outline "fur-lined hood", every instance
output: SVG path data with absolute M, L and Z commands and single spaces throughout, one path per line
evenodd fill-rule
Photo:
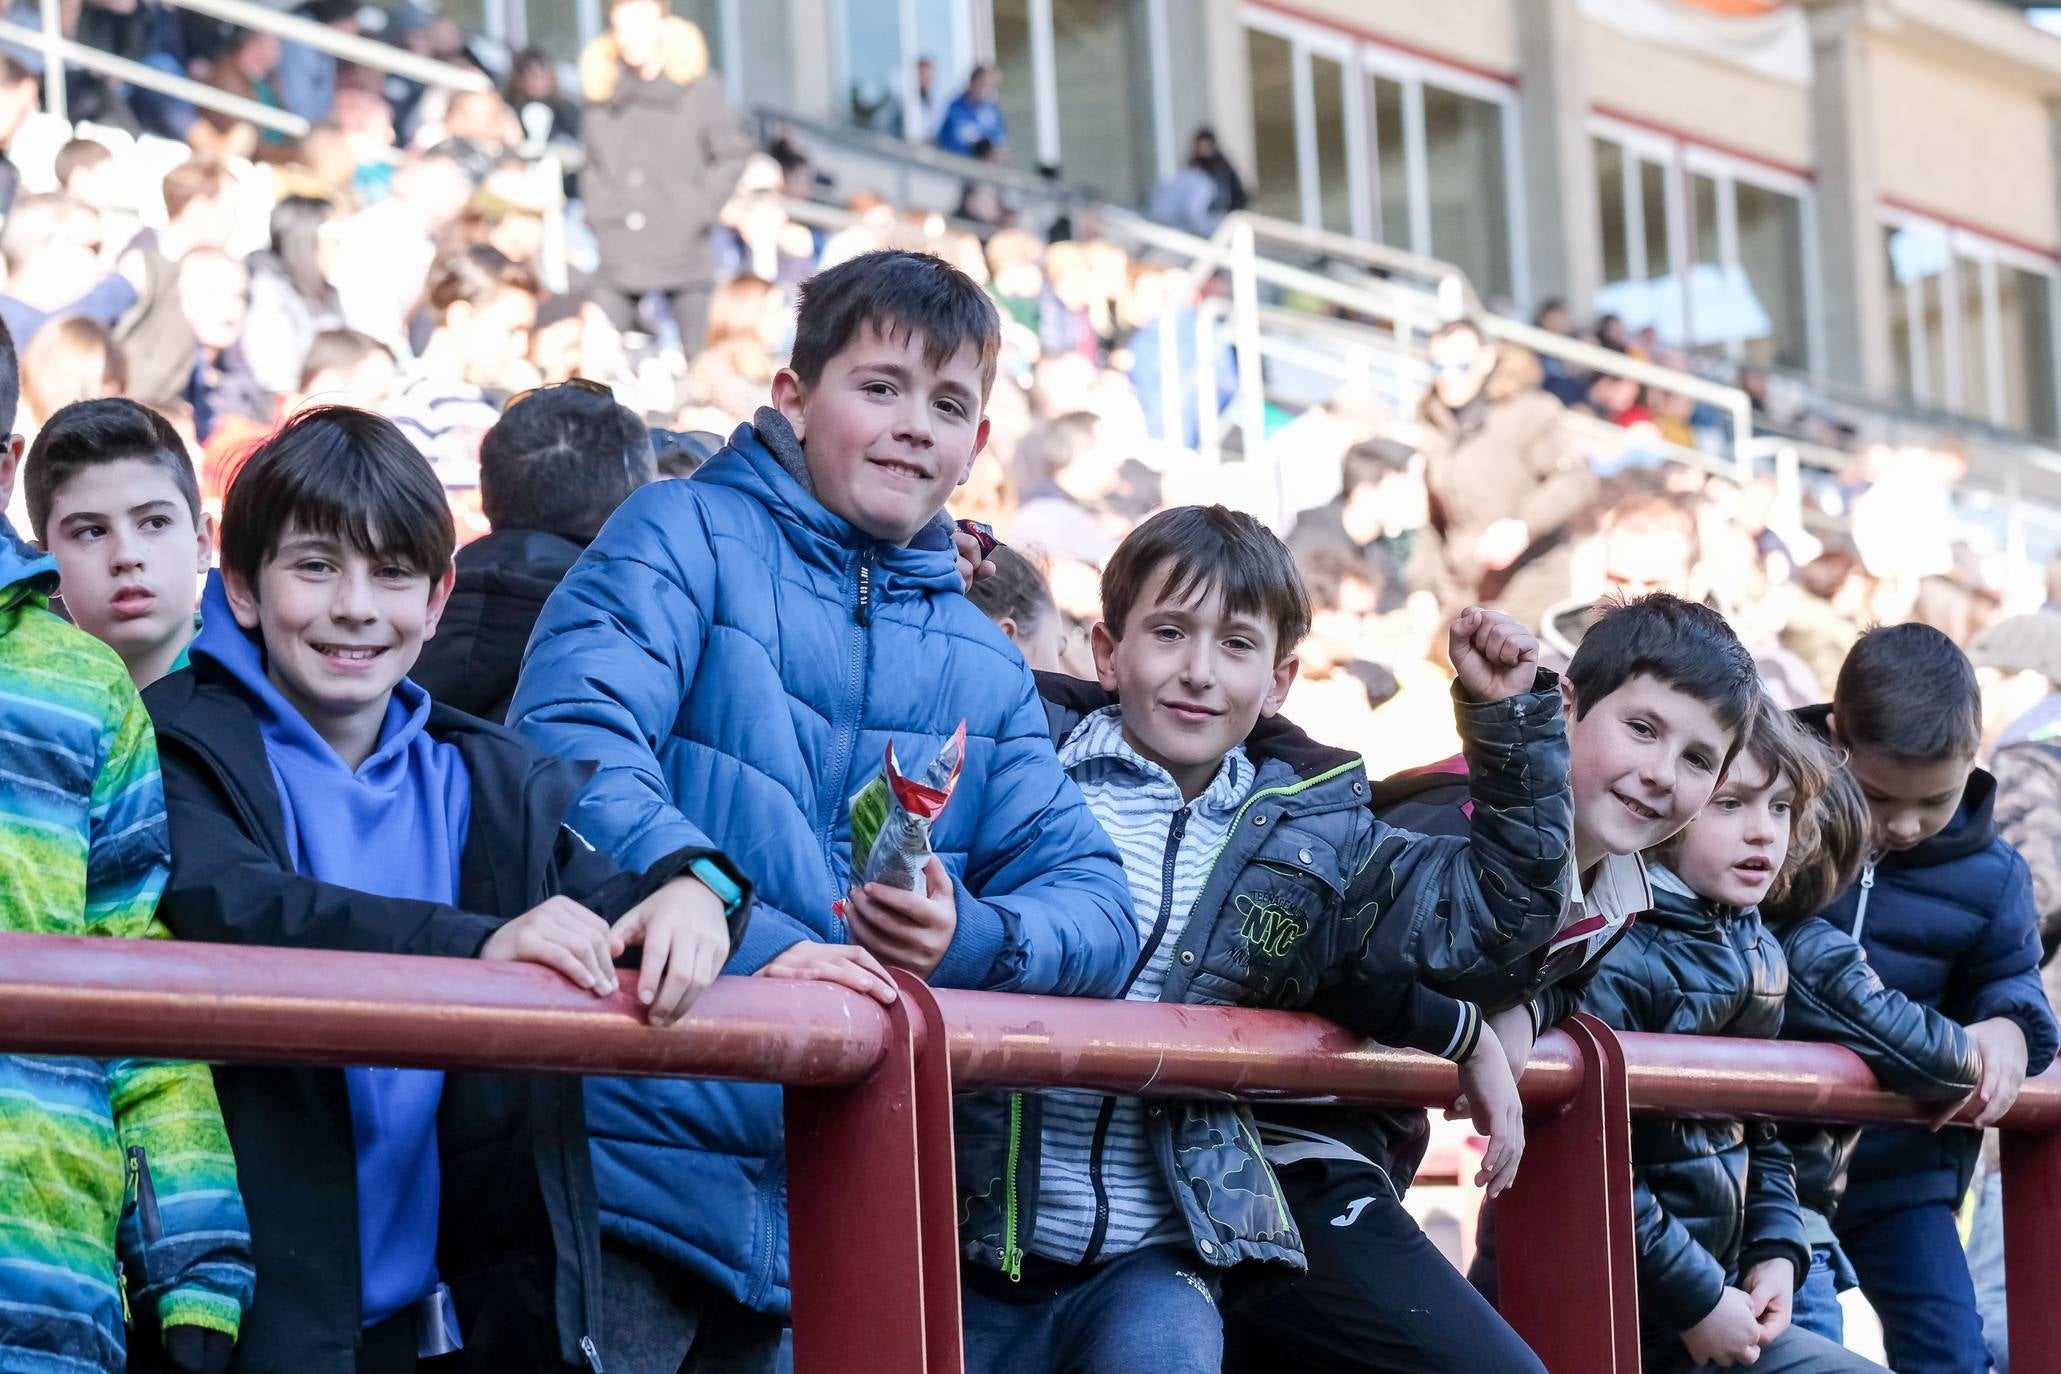
M 708 44 L 698 26 L 685 18 L 669 17 L 663 23 L 660 40 L 663 76 L 678 85 L 690 84 L 709 70 Z M 607 104 L 615 93 L 623 67 L 617 43 L 611 34 L 604 33 L 584 47 L 579 62 L 580 83 L 586 99 L 591 104 Z
M 1483 386 L 1483 394 L 1491 405 L 1497 405 L 1539 388 L 1543 380 L 1543 369 L 1536 355 L 1523 347 L 1509 343 L 1491 345 L 1497 359 Z M 1439 398 L 1434 389 L 1428 389 L 1420 406 L 1419 419 L 1444 430 L 1453 426 L 1452 413 Z

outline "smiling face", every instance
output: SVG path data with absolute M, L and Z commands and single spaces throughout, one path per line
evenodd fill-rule
M 870 324 L 828 362 L 813 386 L 805 386 L 792 369 L 782 369 L 773 383 L 773 401 L 801 440 L 816 496 L 827 509 L 872 537 L 905 546 L 943 507 L 952 490 L 966 481 L 988 436 L 988 422 L 982 414 L 982 372 L 978 354 L 969 344 L 939 367 L 926 360 L 924 337 L 913 333 L 888 338 Z
M 1229 750 L 1243 742 L 1260 719 L 1277 713 L 1296 677 L 1299 660 L 1292 654 L 1277 659 L 1278 629 L 1258 613 L 1229 613 L 1219 588 L 1205 585 L 1180 603 L 1165 599 L 1166 569 L 1153 573 L 1118 633 L 1098 621 L 1091 638 L 1099 684 L 1120 694 L 1125 738 L 1141 755 L 1165 768 L 1190 801 L 1208 788 Z
M 177 484 L 163 468 L 144 459 L 130 458 L 83 468 L 53 491 L 46 529 L 48 547 L 58 563 L 65 607 L 77 625 L 116 650 L 140 682 L 163 675 L 192 636 L 198 577 L 207 570 L 213 540 L 211 518 L 204 516 L 198 526 Z
M 1561 679 L 1569 747 L 1577 865 L 1584 871 L 1607 855 L 1633 854 L 1654 846 L 1681 830 L 1709 801 L 1736 731 L 1726 729 L 1711 705 L 1655 677 L 1636 673 L 1577 718 L 1575 688 Z
M 1689 888 L 1703 898 L 1738 907 L 1756 906 L 1765 898 L 1788 857 L 1796 786 L 1785 774 L 1771 775 L 1768 766 L 1749 752 L 1741 752 L 1712 799 L 1685 829 L 1671 867 Z
M 1902 760 L 1857 747 L 1849 749 L 1849 770 L 1865 796 L 1869 811 L 1871 854 L 1907 851 L 1942 831 L 1955 815 L 1976 762 L 1972 757 L 1957 755 L 1920 763 Z
M 436 576 L 403 565 L 390 556 L 373 556 L 332 539 L 289 527 L 251 586 L 232 571 L 225 572 L 225 590 L 239 625 L 259 631 L 265 645 L 268 679 L 353 768 L 372 752 L 394 687 L 415 664 L 424 642 L 433 635 L 451 589 L 455 572 L 448 564 Z

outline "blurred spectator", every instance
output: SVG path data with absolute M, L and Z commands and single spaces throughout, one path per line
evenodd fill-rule
M 709 234 L 752 149 L 730 113 L 720 78 L 710 73 L 706 40 L 693 23 L 667 16 L 661 0 L 611 0 L 609 32 L 588 43 L 579 66 L 588 106 L 585 122 L 587 164 L 581 178 L 588 220 L 598 240 L 600 266 L 592 291 L 620 331 L 637 329 L 637 309 L 644 296 L 665 294 L 686 355 L 700 351 L 716 269 Z
M 1588 373 L 1563 359 L 1542 352 L 1539 356 L 1543 377 L 1543 390 L 1571 408 L 1586 401 Z M 1542 303 L 1534 314 L 1532 321 L 1534 327 L 1568 338 L 1575 338 L 1576 331 L 1572 314 L 1563 298 L 1553 297 Z
M 286 109 L 314 124 L 330 118 L 335 101 L 338 63 L 333 55 L 301 43 L 282 43 L 277 63 L 278 94 Z M 360 32 L 358 0 L 308 0 L 297 11 L 300 16 L 340 33 L 355 36 Z
M 16 429 L 28 437 L 61 407 L 78 401 L 124 395 L 128 385 L 126 360 L 109 327 L 83 317 L 71 316 L 52 319 L 20 355 L 20 409 Z
M 285 108 L 278 84 L 278 70 L 283 48 L 277 35 L 258 30 L 238 30 L 211 67 L 206 83 L 220 90 L 277 111 Z M 283 136 L 271 130 L 259 132 L 238 117 L 211 110 L 201 110 L 199 120 L 188 134 L 198 152 L 223 156 L 250 156 L 258 142 L 279 142 Z
M 432 151 L 452 159 L 477 187 L 511 155 L 511 146 L 521 140 L 521 131 L 514 114 L 496 91 L 457 91 L 451 96 L 443 122 L 443 138 Z
M 434 638 L 429 641 L 411 674 L 439 702 L 499 723 L 505 719 L 529 637 L 546 600 L 616 508 L 632 491 L 656 478 L 651 437 L 642 421 L 603 391 L 575 384 L 542 388 L 518 399 L 485 435 L 478 450 L 482 506 L 492 532 L 458 551 L 456 583 Z
M 2048 612 L 2061 613 L 2061 552 L 2057 552 L 2047 563 L 2045 571 L 2045 600 L 2041 609 Z
M 35 111 L 40 99 L 40 85 L 36 73 L 26 67 L 11 54 L 0 53 L 0 217 L 8 214 L 16 196 L 21 175 L 9 156 L 14 139 L 28 115 Z
M 1105 302 L 1097 294 L 1093 263 L 1084 244 L 1067 241 L 1051 243 L 1046 251 L 1044 261 L 1046 285 L 1040 300 L 1039 331 L 1041 344 L 1046 353 L 1077 352 L 1092 362 L 1099 356 L 1104 336 L 1110 331 Z M 1098 316 L 1097 305 L 1105 306 Z
M 249 313 L 245 328 L 246 351 L 260 385 L 267 391 L 283 395 L 296 388 L 309 349 L 318 333 L 343 327 L 342 302 L 323 269 L 332 251 L 324 236 L 335 214 L 330 202 L 306 197 L 288 197 L 275 204 L 270 219 L 270 248 L 250 256 L 251 287 Z
M 973 68 L 964 91 L 949 103 L 939 122 L 935 145 L 945 152 L 975 157 L 977 145 L 986 143 L 992 152 L 1006 148 L 1008 141 L 1007 124 L 998 101 L 1002 80 L 1001 69 L 991 64 L 980 64 Z
M 241 343 L 247 312 L 249 273 L 241 262 L 218 249 L 205 247 L 189 251 L 179 262 L 178 297 L 198 347 L 197 356 L 189 352 L 189 381 L 183 396 L 192 409 L 194 433 L 204 445 L 224 417 L 233 414 L 256 420 L 271 415 L 272 399 L 258 383 Z
M 1190 166 L 1207 172 L 1216 188 L 1208 209 L 1218 221 L 1226 214 L 1245 209 L 1248 203 L 1248 195 L 1240 176 L 1220 147 L 1212 129 L 1205 127 L 1197 130 L 1192 140 Z
M 929 56 L 919 56 L 915 66 L 916 85 L 914 106 L 903 110 L 899 133 L 909 141 L 928 144 L 935 140 L 949 104 L 943 85 L 938 79 L 935 62 Z
M 1140 271 L 1133 280 L 1129 313 L 1134 329 L 1127 342 L 1128 374 L 1151 440 L 1176 442 L 1191 450 L 1199 444 L 1201 435 L 1201 404 L 1197 394 L 1197 302 L 1185 292 L 1185 273 L 1157 268 Z M 1219 331 L 1212 366 L 1216 413 L 1222 414 L 1237 390 L 1237 364 L 1230 331 Z M 1173 387 L 1179 415 L 1179 433 L 1167 433 L 1165 369 L 1174 368 Z M 1169 313 L 1175 353 L 1172 359 L 1164 357 L 1165 333 L 1158 321 Z M 1227 289 L 1220 278 L 1204 286 L 1204 295 Z
M 1794 600 L 1779 635 L 1782 645 L 1801 658 L 1829 695 L 1839 669 L 1864 624 L 1870 622 L 1871 579 L 1851 549 L 1828 549 L 1797 571 L 1798 596 Z
M 523 50 L 514 60 L 503 97 L 517 118 L 526 148 L 540 149 L 553 142 L 579 143 L 583 115 L 578 104 L 559 92 L 556 61 L 544 50 L 534 47 Z
M 144 268 L 138 253 L 124 254 L 118 272 L 105 273 L 100 258 L 99 220 L 90 208 L 59 192 L 20 196 L 0 229 L 0 251 L 8 270 L 6 293 L 0 296 L 0 317 L 19 347 L 25 348 L 48 318 L 60 315 L 80 315 L 111 327 L 136 305 Z
M 691 361 L 682 389 L 683 404 L 720 410 L 735 424 L 749 420 L 767 402 L 778 356 L 784 353 L 793 318 L 781 292 L 770 281 L 743 275 L 717 289 L 712 299 L 707 340 L 701 352 Z
M 1030 559 L 1009 544 L 998 545 L 992 556 L 996 574 L 971 586 L 967 594 L 1019 651 L 1034 671 L 1060 672 L 1063 631 L 1061 617 L 1044 574 Z
M 367 205 L 386 198 L 395 173 L 396 130 L 391 105 L 381 94 L 358 87 L 347 87 L 337 90 L 333 118 L 354 162 L 353 193 Z
M 204 445 L 200 476 L 203 498 L 216 510 L 237 464 L 282 421 L 311 403 L 347 405 L 378 412 L 385 410 L 396 384 L 396 365 L 392 354 L 378 341 L 355 331 L 336 329 L 317 334 L 311 342 L 295 387 L 281 394 L 269 418 L 260 419 L 234 414 L 219 417 L 212 435 Z
M 1570 522 L 1594 504 L 1597 478 L 1563 432 L 1561 404 L 1540 390 L 1536 357 L 1523 349 L 1489 344 L 1476 325 L 1464 320 L 1447 324 L 1432 336 L 1429 349 L 1435 379 L 1420 407 L 1426 480 L 1431 499 L 1431 521 L 1425 535 L 1439 606 L 1449 617 L 1475 602 L 1491 603 L 1534 628 L 1546 607 L 1567 597 L 1570 588 L 1566 544 Z
M 465 34 L 453 18 L 427 14 L 410 3 L 391 12 L 387 34 L 411 52 L 430 59 L 484 71 L 484 67 L 466 46 Z M 404 77 L 388 76 L 383 91 L 392 108 L 395 125 L 404 139 L 413 140 L 424 125 L 431 101 L 427 87 Z
M 620 335 L 599 308 L 578 294 L 561 294 L 541 301 L 529 343 L 529 360 L 544 384 L 562 383 L 577 376 L 614 385 L 628 368 Z
M 331 232 L 335 250 L 328 278 L 337 289 L 346 325 L 379 339 L 399 356 L 407 354 L 406 318 L 422 298 L 440 235 L 461 216 L 472 190 L 462 171 L 447 158 L 429 155 L 404 164 L 395 174 L 391 196 L 337 223 Z
M 1984 676 L 1983 693 L 1986 717 L 1994 699 L 2011 698 L 2018 707 L 1996 735 L 1988 766 L 1996 781 L 1995 814 L 1999 832 L 2021 852 L 2031 870 L 2043 948 L 2050 955 L 2061 942 L 2061 615 L 2045 611 L 2003 619 L 1976 637 L 1969 649 L 1970 658 Z
M 175 167 L 163 177 L 162 196 L 168 220 L 166 228 L 141 235 L 137 247 L 144 268 L 139 303 L 121 319 L 115 333 L 131 360 L 131 395 L 146 405 L 159 406 L 183 396 L 192 377 L 196 341 L 180 298 L 180 263 L 198 249 L 224 250 L 234 231 L 238 214 L 238 186 L 229 166 L 215 158 L 193 158 Z
M 544 244 L 547 190 L 525 172 L 510 167 L 491 173 L 472 198 L 461 219 L 463 239 L 468 246 L 489 246 L 513 261 L 535 265 Z
M 1020 445 L 1017 456 L 1022 501 L 1007 528 L 1010 542 L 1027 549 L 1041 549 L 1054 560 L 1069 560 L 1100 569 L 1114 551 L 1122 532 L 1113 528 L 1107 504 L 1119 485 L 1119 459 L 1099 438 L 1100 423 L 1093 413 L 1081 411 L 1059 416 L 1035 430 Z
M 502 397 L 534 385 L 535 375 L 527 360 L 529 332 L 536 320 L 539 287 L 533 272 L 488 248 L 474 248 L 440 258 L 430 275 L 426 299 L 435 322 L 432 333 L 386 413 L 434 464 L 462 515 L 476 496 L 479 439 L 499 418 Z M 461 526 L 461 542 L 484 531 L 482 525 L 468 531 Z
M 1299 561 L 1323 555 L 1343 555 L 1356 561 L 1379 594 L 1376 609 L 1384 612 L 1398 608 L 1407 589 L 1407 572 L 1420 533 L 1429 522 L 1429 498 L 1422 456 L 1396 440 L 1375 438 L 1353 446 L 1343 457 L 1343 492 L 1327 505 L 1301 513 L 1286 541 Z
M 1375 710 L 1397 694 L 1398 684 L 1391 672 L 1363 658 L 1371 624 L 1384 589 L 1361 560 L 1334 551 L 1299 560 L 1312 609 L 1311 628 L 1296 649 L 1301 665 L 1283 710 L 1303 729 L 1337 747 L 1358 751 L 1369 747 L 1375 728 Z

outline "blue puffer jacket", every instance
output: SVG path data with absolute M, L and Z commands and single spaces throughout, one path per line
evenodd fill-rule
M 2028 1076 L 2042 1072 L 2055 1058 L 2058 1031 L 2038 975 L 2040 952 L 2028 869 L 2022 857 L 1998 835 L 1993 819 L 1994 781 L 1978 769 L 1970 779 L 1961 805 L 1947 828 L 1908 851 L 1888 854 L 1865 869 L 1861 880 L 1822 912 L 1824 920 L 1859 939 L 1872 966 L 1890 988 L 1965 1025 L 2007 1016 L 2023 1028 L 2028 1048 Z M 1915 1125 L 1866 1129 L 1855 1153 L 1836 1223 L 1843 1230 L 1892 1209 L 1933 1202 L 1958 1202 L 1971 1180 L 1981 1139 L 1973 1129 L 1951 1128 L 1933 1133 Z
M 846 942 L 832 905 L 847 892 L 851 869 L 847 799 L 876 772 L 891 739 L 899 760 L 920 767 L 964 719 L 968 737 L 960 785 L 931 840 L 958 888 L 958 933 L 931 981 L 942 986 L 1116 997 L 1139 947 L 1120 859 L 1059 765 L 1030 673 L 1005 639 L 963 595 L 947 532 L 934 524 L 905 549 L 867 538 L 813 497 L 799 446 L 779 414 L 765 409 L 690 481 L 657 482 L 623 504 L 543 608 L 509 718 L 548 750 L 600 765 L 570 823 L 626 865 L 694 844 L 719 845 L 756 884 L 752 925 L 725 972 L 748 975 L 798 941 Z M 784 1312 L 789 1304 L 780 1094 L 774 1086 L 595 1078 L 588 1083 L 587 1110 L 605 1233 L 652 1251 L 759 1311 Z

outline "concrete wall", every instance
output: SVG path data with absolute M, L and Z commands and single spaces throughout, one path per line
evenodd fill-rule
M 2047 248 L 2061 246 L 2061 209 L 2047 104 L 2040 96 L 1878 35 L 1871 35 L 1872 119 L 1876 174 L 1881 194 L 1971 225 Z
M 1592 104 L 1610 111 L 1650 121 L 1790 167 L 1805 168 L 1811 163 L 1809 100 L 1804 88 L 1757 75 L 1741 67 L 1681 48 L 1639 43 L 1590 20 L 1583 25 L 1584 65 Z

